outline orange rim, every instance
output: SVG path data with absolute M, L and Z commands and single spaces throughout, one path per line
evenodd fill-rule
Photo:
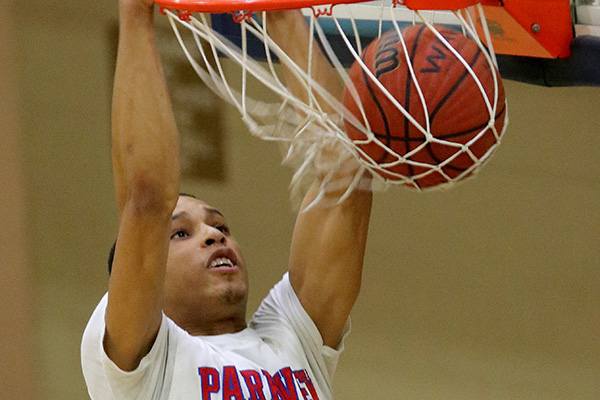
M 299 9 L 308 7 L 365 2 L 365 0 L 292 0 L 288 1 L 276 0 L 155 0 L 155 3 L 164 9 L 173 10 L 181 10 L 190 12 L 211 13 L 226 13 L 236 11 L 274 11 L 295 9 Z
M 348 4 L 365 2 L 368 0 L 290 0 L 286 1 L 282 0 L 154 0 L 162 9 L 177 10 L 181 10 L 189 12 L 220 13 L 225 13 L 235 11 L 271 11 L 295 9 L 318 6 L 331 6 L 339 4 Z M 393 0 L 393 6 L 404 4 L 408 9 L 419 10 L 456 10 L 465 8 L 475 5 L 481 1 L 479 0 Z

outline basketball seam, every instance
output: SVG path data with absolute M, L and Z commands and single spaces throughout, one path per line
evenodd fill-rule
M 462 136 L 474 131 L 483 129 L 487 124 L 485 123 L 467 130 L 438 136 L 435 138 L 442 140 L 450 139 L 456 137 Z M 390 137 L 391 141 L 402 142 L 408 141 L 411 142 L 425 142 L 427 139 L 423 137 L 411 137 L 407 139 L 403 137 Z M 505 111 L 506 106 L 504 104 L 495 117 L 498 119 Z M 373 132 L 375 137 L 382 140 L 385 136 L 381 134 Z
M 430 124 L 433 125 L 433 122 L 438 113 L 441 109 L 455 93 L 457 89 L 465 80 L 469 75 L 469 71 L 465 69 L 463 73 L 451 88 L 436 106 L 429 116 Z M 427 144 L 426 150 L 431 159 L 437 164 L 440 164 L 442 161 L 436 154 L 431 144 Z M 449 138 L 459 137 L 464 135 L 468 132 L 472 132 L 479 129 L 483 129 L 484 126 L 480 128 L 474 128 L 459 135 L 450 135 L 446 134 L 444 138 L 435 136 L 437 138 L 443 140 Z M 474 67 L 482 53 L 479 48 L 469 65 L 472 69 Z M 448 163 L 446 167 L 447 169 L 463 171 L 465 170 Z
M 454 137 L 461 136 L 465 135 L 471 132 L 479 131 L 486 127 L 487 123 L 468 130 L 461 133 L 453 134 L 453 136 L 449 137 L 445 135 L 439 138 L 444 138 L 444 139 Z M 453 170 L 463 172 L 469 168 L 461 168 L 453 165 L 449 164 L 442 168 L 447 168 Z M 428 153 L 436 163 L 441 163 L 443 160 L 438 159 L 432 151 Z M 502 108 L 495 117 L 497 120 L 500 116 L 504 114 L 506 107 L 505 103 Z M 429 145 L 428 148 L 429 151 Z
M 429 117 L 431 122 L 433 122 L 433 120 L 442 107 L 443 107 L 456 90 L 462 83 L 470 74 L 468 70 L 465 70 L 461 76 L 457 81 L 441 100 L 432 112 Z M 479 48 L 478 51 L 474 57 L 473 61 L 469 65 L 472 69 L 479 59 L 479 58 L 482 53 Z
M 405 93 L 405 106 L 406 110 L 410 115 L 410 98 L 412 79 L 412 74 L 407 70 L 407 75 Z M 415 38 L 409 59 L 410 65 L 414 65 L 414 58 L 418 48 L 419 42 L 421 38 L 422 34 L 426 28 L 423 24 L 419 30 Z M 410 139 L 410 127 L 408 118 L 404 118 L 404 134 L 405 138 Z M 412 165 L 408 163 L 409 176 L 412 178 L 414 175 L 414 169 Z M 407 154 L 411 151 L 410 147 L 409 140 L 405 141 L 405 148 Z M 420 187 L 417 182 L 417 186 Z
M 369 94 L 371 98 L 375 104 L 379 112 L 383 122 L 386 133 L 385 136 L 386 142 L 385 146 L 388 148 L 390 147 L 391 139 L 392 138 L 389 127 L 389 123 L 385 114 L 383 108 L 379 102 L 370 84 L 370 80 L 368 76 L 363 69 L 362 73 L 365 84 L 368 90 Z M 383 156 L 376 162 L 379 164 L 383 162 L 388 156 L 388 152 L 384 150 Z M 366 55 L 366 51 L 361 58 L 366 63 L 365 57 Z M 380 135 L 374 134 L 376 138 L 379 138 L 384 135 L 378 134 Z
M 470 75 L 469 71 L 465 69 L 465 70 L 461 76 L 436 107 L 430 116 L 431 125 L 440 110 L 454 94 L 457 89 L 465 80 Z M 468 130 L 435 137 L 439 139 L 444 140 L 463 136 L 482 129 L 488 124 L 486 123 Z M 443 161 L 436 155 L 432 146 L 429 143 L 426 148 L 428 154 L 434 162 L 438 164 Z M 479 48 L 469 65 L 472 69 L 476 65 L 482 55 L 482 51 Z M 451 170 L 464 172 L 467 169 L 456 166 L 449 163 L 449 164 L 443 167 Z M 505 106 L 503 106 L 500 116 L 503 111 Z M 487 96 L 486 92 L 485 96 Z

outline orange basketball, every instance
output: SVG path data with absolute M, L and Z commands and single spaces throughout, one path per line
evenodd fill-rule
M 363 62 L 389 92 L 410 114 L 424 128 L 429 117 L 432 136 L 445 142 L 428 141 L 423 133 L 407 119 L 404 115 L 369 77 L 356 61 L 350 70 L 349 75 L 357 91 L 371 129 L 378 141 L 391 151 L 373 142 L 357 145 L 373 160 L 379 164 L 392 163 L 398 159 L 393 153 L 403 156 L 419 147 L 424 146 L 406 159 L 410 161 L 384 167 L 380 174 L 390 180 L 404 179 L 390 173 L 398 174 L 414 180 L 414 184 L 420 188 L 433 187 L 458 177 L 479 161 L 498 140 L 491 128 L 476 140 L 470 143 L 489 123 L 491 115 L 476 81 L 457 57 L 437 38 L 432 30 L 423 25 L 415 25 L 402 30 L 402 36 L 406 45 L 408 58 L 396 30 L 390 30 L 368 46 L 361 55 Z M 477 75 L 492 106 L 495 98 L 494 73 L 498 82 L 498 104 L 494 123 L 499 135 L 502 131 L 505 119 L 505 92 L 500 78 L 495 68 L 491 68 L 484 54 L 475 42 L 454 29 L 438 27 L 438 31 L 464 59 Z M 359 106 L 346 86 L 344 93 L 344 106 L 360 121 L 364 121 Z M 353 140 L 366 140 L 366 135 L 345 118 L 346 133 Z M 407 63 L 407 59 L 411 60 L 416 78 L 422 91 L 427 107 L 426 113 Z M 464 148 L 446 143 L 468 144 L 473 159 Z M 428 166 L 441 166 L 444 175 Z M 432 172 L 421 177 L 416 177 L 428 171 Z

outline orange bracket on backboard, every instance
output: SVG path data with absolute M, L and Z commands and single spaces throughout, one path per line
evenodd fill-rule
M 484 9 L 495 52 L 499 54 L 545 58 L 565 58 L 570 56 L 570 44 L 574 37 L 570 0 L 481 0 Z

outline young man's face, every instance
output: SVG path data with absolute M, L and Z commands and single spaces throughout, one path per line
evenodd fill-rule
M 165 284 L 165 294 L 164 309 L 166 314 L 183 328 L 193 320 L 195 324 L 224 318 L 239 317 L 242 313 L 245 320 L 248 285 L 247 271 L 240 247 L 230 234 L 226 220 L 220 212 L 201 201 L 187 196 L 181 196 L 172 216 L 169 251 Z

